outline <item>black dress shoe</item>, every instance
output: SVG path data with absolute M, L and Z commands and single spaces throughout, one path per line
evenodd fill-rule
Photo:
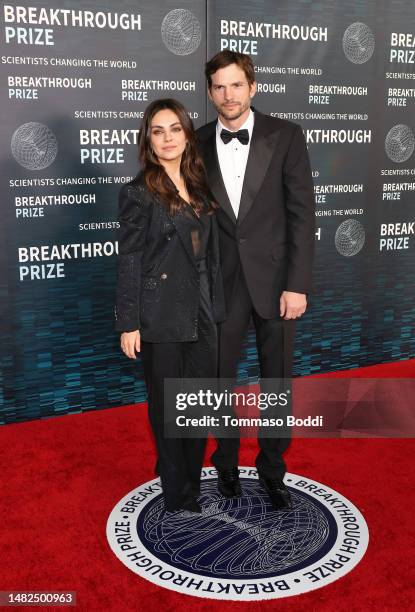
M 165 512 L 168 514 L 173 514 L 180 513 L 185 511 L 187 512 L 191 512 L 200 514 L 202 511 L 202 509 L 196 498 L 189 497 L 179 505 L 171 506 L 173 505 L 165 505 Z
M 194 498 L 198 498 L 201 494 L 200 484 L 199 486 L 194 485 L 196 486 L 192 486 L 188 492 L 189 496 L 190 496 Z
M 239 472 L 238 468 L 231 468 L 225 469 L 218 470 L 218 490 L 225 498 L 240 497 L 242 494 L 241 486 L 239 479 Z
M 202 509 L 200 505 L 197 501 L 197 500 L 193 498 L 188 500 L 182 505 L 181 510 L 183 510 L 194 513 L 198 513 L 198 514 L 202 513 Z
M 278 479 L 273 479 L 263 478 L 259 477 L 259 482 L 262 488 L 266 490 L 269 496 L 272 505 L 274 509 L 278 510 L 279 509 L 291 510 L 293 507 L 292 500 L 289 492 L 282 480 Z

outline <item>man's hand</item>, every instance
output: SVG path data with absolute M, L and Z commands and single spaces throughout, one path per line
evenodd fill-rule
M 305 294 L 288 291 L 283 291 L 280 298 L 280 316 L 286 320 L 300 318 L 305 311 L 307 306 L 306 294 Z
M 132 359 L 137 359 L 135 352 L 140 352 L 141 349 L 140 344 L 141 343 L 140 334 L 138 330 L 130 332 L 124 332 L 121 334 L 120 341 L 122 351 L 126 354 L 126 356 Z

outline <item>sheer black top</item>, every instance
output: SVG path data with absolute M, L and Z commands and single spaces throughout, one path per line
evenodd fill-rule
M 205 258 L 207 254 L 207 250 L 211 226 L 211 216 L 202 211 L 199 217 L 198 216 L 191 205 L 184 201 L 185 205 L 182 210 L 183 214 L 189 226 L 194 255 L 197 261 L 198 260 Z

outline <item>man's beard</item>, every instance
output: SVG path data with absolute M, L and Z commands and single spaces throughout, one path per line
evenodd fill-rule
M 239 118 L 249 107 L 249 102 L 236 107 L 234 110 L 229 110 L 227 113 L 227 109 L 223 106 L 214 104 L 215 108 L 219 115 L 223 116 L 227 120 L 234 120 Z

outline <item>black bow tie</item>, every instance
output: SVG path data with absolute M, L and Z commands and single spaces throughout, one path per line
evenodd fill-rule
M 225 129 L 222 129 L 220 134 L 222 141 L 227 145 L 233 138 L 237 138 L 243 145 L 247 145 L 249 142 L 249 134 L 248 129 L 244 129 L 233 132 L 229 131 Z

